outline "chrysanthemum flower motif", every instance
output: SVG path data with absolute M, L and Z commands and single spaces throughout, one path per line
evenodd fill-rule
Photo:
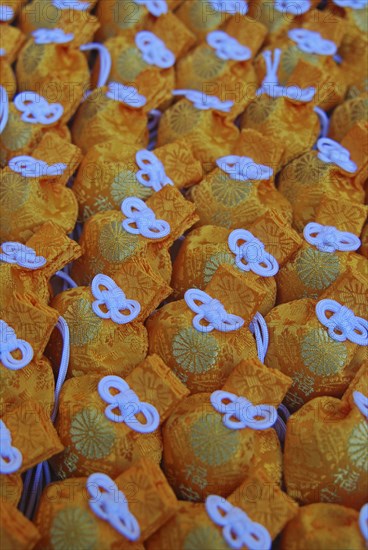
M 119 490 L 117 485 L 107 474 L 95 473 L 89 476 L 86 483 L 86 487 L 90 497 L 89 502 L 90 507 L 97 517 L 107 522 L 122 535 L 130 541 L 136 541 L 140 536 L 140 528 L 137 519 L 130 511 L 127 503 L 127 499 L 123 492 Z
M 273 98 L 283 97 L 302 102 L 308 102 L 312 100 L 315 94 L 316 90 L 314 87 L 310 87 L 303 89 L 296 85 L 290 86 L 281 86 L 279 83 L 277 74 L 282 54 L 282 49 L 276 48 L 273 52 L 269 50 L 263 52 L 263 56 L 266 64 L 266 74 L 261 87 L 257 92 L 257 96 L 264 93 Z
M 358 168 L 355 162 L 350 159 L 350 152 L 345 148 L 337 142 L 329 138 L 326 137 L 318 139 L 317 144 L 318 153 L 317 155 L 320 160 L 326 163 L 333 163 L 349 173 L 355 173 Z
M 279 266 L 277 261 L 270 253 L 266 252 L 264 244 L 254 236 L 250 231 L 239 229 L 231 232 L 228 239 L 228 245 L 230 250 L 236 255 L 235 262 L 238 268 L 244 271 L 252 271 L 258 275 L 268 277 L 275 275 L 279 271 Z
M 273 426 L 277 420 L 277 411 L 275 407 L 263 404 L 255 406 L 246 398 L 226 391 L 219 390 L 212 393 L 210 399 L 212 405 L 216 411 L 223 415 L 223 423 L 227 428 L 235 430 L 250 428 L 256 430 L 264 430 Z
M 95 314 L 104 319 L 109 319 L 118 324 L 126 324 L 132 321 L 140 314 L 141 307 L 138 301 L 127 299 L 122 289 L 108 276 L 102 274 L 98 274 L 94 278 L 91 285 L 91 292 L 96 299 L 92 304 L 92 308 Z M 106 311 L 102 307 L 106 308 Z
M 223 60 L 230 60 L 243 61 L 251 59 L 251 50 L 247 47 L 243 45 L 237 40 L 223 31 L 213 31 L 207 34 L 207 44 L 215 50 L 216 56 Z
M 224 498 L 216 495 L 209 495 L 206 500 L 205 505 L 207 514 L 214 523 L 222 528 L 223 538 L 231 549 L 238 549 L 245 547 L 254 550 L 269 550 L 272 544 L 272 540 L 270 534 L 264 526 L 251 520 L 243 510 L 234 506 Z
M 333 41 L 329 40 L 323 38 L 319 32 L 312 31 L 307 29 L 299 28 L 295 28 L 288 31 L 288 37 L 295 42 L 300 50 L 306 53 L 312 54 L 327 55 L 334 55 L 337 51 L 337 46 Z
M 186 291 L 184 298 L 188 306 L 193 312 L 197 313 L 192 322 L 195 329 L 201 332 L 210 332 L 215 329 L 222 332 L 228 332 L 237 330 L 244 325 L 244 320 L 240 317 L 236 315 L 227 313 L 222 303 L 218 300 L 213 298 L 203 291 L 195 289 L 191 289 Z
M 166 0 L 135 0 L 135 3 L 140 5 L 144 5 L 146 8 L 153 16 L 158 17 L 161 15 L 165 14 L 168 12 L 168 8 Z
M 275 0 L 274 5 L 276 10 L 282 13 L 289 13 L 295 15 L 300 15 L 307 12 L 311 8 L 311 4 L 310 0 Z
M 67 167 L 67 165 L 63 163 L 57 163 L 50 165 L 46 162 L 27 155 L 15 156 L 10 160 L 8 165 L 10 169 L 17 173 L 20 173 L 23 177 L 32 178 L 36 178 L 48 176 L 52 177 L 55 176 L 62 175 Z
M 174 186 L 173 181 L 166 175 L 164 166 L 162 163 L 153 152 L 144 149 L 136 152 L 136 162 L 140 170 L 137 172 L 136 177 L 139 182 L 146 187 L 150 187 L 156 192 L 162 189 L 164 186 L 169 185 Z
M 7 263 L 14 264 L 18 265 L 18 266 L 34 270 L 38 269 L 44 266 L 48 261 L 42 256 L 37 256 L 35 250 L 19 242 L 5 242 L 1 245 L 2 251 L 0 254 L 0 261 Z
M 333 0 L 334 3 L 340 7 L 345 8 L 346 8 L 359 9 L 357 10 L 363 9 L 367 6 L 368 2 L 368 0 Z
M 217 97 L 208 95 L 198 90 L 186 90 L 182 89 L 180 90 L 175 90 L 172 92 L 174 96 L 180 95 L 184 95 L 186 99 L 192 102 L 194 107 L 200 110 L 208 110 L 213 109 L 218 110 L 224 112 L 230 112 L 230 111 L 234 104 L 233 100 L 222 101 Z
M 79 11 L 85 11 L 90 7 L 90 3 L 88 2 L 81 2 L 78 0 L 52 0 L 52 3 L 55 8 L 62 10 L 71 9 Z
M 22 454 L 16 447 L 12 446 L 12 440 L 10 432 L 3 421 L 4 420 L 0 420 L 0 474 L 11 474 L 15 472 L 19 469 L 22 464 Z
M 329 299 L 323 299 L 318 302 L 316 306 L 316 314 L 319 321 L 328 328 L 328 333 L 330 337 L 337 341 L 342 342 L 348 340 L 359 345 L 368 346 L 368 321 L 360 317 L 355 316 L 354 312 L 345 306 L 341 305 L 337 301 Z M 333 315 L 326 315 L 328 313 Z
M 234 14 L 239 13 L 245 16 L 248 10 L 248 5 L 246 0 L 209 0 L 211 7 L 216 11 L 229 13 Z
M 324 226 L 315 222 L 311 222 L 305 226 L 303 234 L 306 241 L 314 246 L 320 251 L 325 252 L 333 253 L 337 251 L 355 251 L 360 247 L 361 243 L 360 239 L 352 233 L 340 231 L 336 228 L 332 226 Z
M 60 119 L 64 111 L 64 109 L 62 105 L 58 103 L 48 103 L 47 100 L 38 94 L 32 91 L 23 91 L 14 98 L 14 105 L 18 111 L 22 112 L 21 120 L 27 123 L 49 125 L 55 123 Z
M 156 407 L 148 403 L 140 401 L 137 395 L 122 378 L 118 376 L 110 375 L 101 379 L 98 385 L 98 392 L 100 396 L 108 405 L 105 410 L 106 417 L 111 421 L 120 423 L 124 423 L 133 430 L 139 433 L 149 433 L 153 432 L 158 428 L 160 421 L 160 417 Z M 137 417 L 138 414 L 142 414 L 145 420 L 144 424 Z M 112 389 L 115 393 L 110 393 Z
M 368 397 L 367 397 L 362 393 L 358 391 L 354 391 L 353 394 L 353 398 L 356 405 L 362 414 L 368 419 Z
M 164 42 L 153 33 L 148 31 L 139 31 L 135 38 L 135 43 L 142 55 L 143 60 L 150 65 L 156 66 L 160 68 L 165 69 L 172 67 L 176 61 L 175 56 L 166 46 Z
M 27 366 L 31 361 L 33 357 L 33 349 L 31 345 L 24 340 L 17 338 L 14 329 L 8 325 L 4 320 L 0 320 L 0 360 L 3 365 L 10 370 L 18 370 Z M 15 359 L 12 354 L 16 351 L 21 352 L 21 358 Z
M 139 234 L 150 239 L 160 239 L 170 235 L 170 224 L 164 220 L 157 220 L 155 214 L 141 199 L 134 197 L 129 197 L 122 202 L 121 209 L 122 213 L 127 217 L 122 223 L 122 226 L 127 232 L 135 235 Z
M 70 42 L 74 39 L 74 33 L 65 33 L 62 29 L 56 28 L 52 29 L 44 28 L 39 28 L 32 32 L 32 35 L 36 44 L 62 44 Z
M 229 156 L 222 157 L 216 160 L 216 164 L 220 169 L 229 174 L 231 178 L 238 181 L 261 180 L 266 180 L 270 179 L 273 173 L 273 169 L 265 165 L 258 164 L 251 157 L 232 155 L 227 155 Z
M 120 83 L 116 82 L 110 82 L 108 85 L 108 90 L 106 93 L 106 97 L 113 100 L 122 102 L 134 108 L 139 108 L 145 105 L 147 101 L 146 98 L 138 93 L 137 89 L 132 86 L 126 86 Z

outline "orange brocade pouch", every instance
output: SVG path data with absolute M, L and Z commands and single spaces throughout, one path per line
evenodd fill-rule
M 331 504 L 327 502 L 322 502 L 303 506 L 299 508 L 298 515 L 289 522 L 282 533 L 280 550 L 304 550 L 306 547 L 320 550 L 330 548 L 337 550 L 345 550 L 350 547 L 353 550 L 366 550 L 366 545 L 364 535 L 359 524 L 359 513 L 355 510 L 339 504 Z
M 197 288 L 204 290 L 205 286 L 211 281 L 218 267 L 224 264 L 236 267 L 251 287 L 254 280 L 266 290 L 264 300 L 259 307 L 259 311 L 263 316 L 270 311 L 276 302 L 276 284 L 275 277 L 278 271 L 298 249 L 302 243 L 299 236 L 274 210 L 270 210 L 255 220 L 254 224 L 246 225 L 247 230 L 239 229 L 232 231 L 222 227 L 210 226 L 203 226 L 190 232 L 186 237 L 181 246 L 173 264 L 173 274 L 171 284 L 177 299 L 182 298 L 187 288 Z
M 86 478 L 72 478 L 51 484 L 44 490 L 36 516 L 35 523 L 41 534 L 41 540 L 35 549 L 42 550 L 58 550 L 63 544 L 68 548 L 76 546 L 82 549 L 95 549 L 144 550 L 143 542 L 151 536 L 173 516 L 178 508 L 175 496 L 159 466 L 148 459 L 141 460 L 114 479 L 97 472 Z M 121 507 L 125 516 L 129 517 L 129 526 L 124 525 L 118 515 L 117 502 Z
M 241 133 L 235 146 L 231 149 L 231 153 L 226 156 L 221 155 L 216 158 L 216 168 L 204 177 L 202 181 L 190 191 L 190 196 L 194 203 L 202 225 L 218 225 L 228 228 L 236 229 L 251 224 L 261 215 L 271 208 L 277 209 L 281 217 L 292 222 L 292 209 L 290 204 L 275 187 L 274 182 L 275 176 L 279 169 L 283 148 L 281 144 L 263 136 L 257 131 L 250 129 L 244 129 Z
M 364 203 L 365 193 L 363 186 L 368 174 L 368 159 L 366 153 L 366 144 L 368 136 L 368 125 L 364 123 L 358 123 L 353 126 L 340 143 L 334 141 L 329 138 L 322 138 L 317 141 L 317 150 L 311 150 L 300 156 L 283 169 L 279 175 L 278 189 L 291 203 L 293 210 L 293 224 L 297 231 L 302 232 L 306 223 L 315 220 L 317 210 L 322 199 L 328 197 L 343 199 L 351 202 L 358 208 Z
M 337 200 L 331 199 L 327 196 L 321 201 L 314 221 L 306 225 L 304 229 L 304 240 L 301 246 L 276 275 L 278 290 L 277 300 L 279 304 L 303 298 L 312 298 L 316 299 L 330 287 L 346 270 L 350 270 L 359 277 L 359 273 L 363 277 L 368 274 L 368 263 L 366 258 L 356 252 L 362 243 L 358 237 L 361 232 L 368 212 L 368 208 L 363 205 L 356 205 L 347 200 Z
M 146 146 L 148 141 L 146 98 L 138 93 L 136 88 L 111 81 L 107 86 L 95 89 L 79 107 L 73 120 L 72 129 L 73 142 L 80 147 L 84 155 L 93 146 L 99 143 L 111 140 L 121 140 L 121 143 L 128 143 Z
M 223 265 L 219 267 L 211 281 L 205 288 L 205 292 L 195 289 L 188 290 L 184 299 L 166 304 L 151 316 L 146 323 L 149 335 L 149 352 L 158 354 L 188 388 L 194 393 L 215 390 L 224 383 L 231 371 L 241 360 L 257 357 L 256 345 L 249 327 L 267 292 L 256 280 L 250 286 L 246 279 L 235 268 Z M 212 324 L 212 308 L 219 309 L 219 318 L 215 313 Z
M 138 31 L 134 36 L 124 34 L 111 38 L 104 43 L 111 56 L 111 71 L 108 80 L 127 85 L 132 85 L 147 99 L 146 110 L 166 108 L 172 99 L 172 91 L 175 87 L 176 65 L 180 58 L 188 51 L 195 41 L 195 37 L 173 13 L 169 12 L 162 15 L 150 26 L 149 30 Z
M 341 397 L 353 378 L 366 354 L 367 338 L 364 334 L 368 322 L 363 318 L 366 314 L 366 297 L 368 290 L 368 279 L 361 274 L 346 270 L 317 300 L 309 299 L 296 300 L 276 306 L 265 318 L 269 331 L 269 346 L 265 361 L 268 366 L 279 369 L 293 379 L 293 384 L 285 399 L 286 406 L 291 410 L 297 410 L 305 403 L 316 397 L 323 396 Z
M 98 23 L 94 17 L 85 13 L 86 20 L 81 28 L 79 20 L 73 20 L 71 24 L 67 25 L 67 32 L 61 27 L 54 29 L 40 29 L 33 31 L 32 35 L 19 53 L 16 71 L 19 92 L 31 90 L 43 96 L 49 101 L 60 103 L 64 109 L 61 121 L 67 123 L 78 107 L 85 92 L 90 88 L 90 72 L 87 59 L 84 51 L 95 48 L 98 44 L 88 44 L 89 37 L 93 36 L 98 27 Z M 99 84 L 101 87 L 105 82 Z
M 81 160 L 81 152 L 77 147 L 54 134 L 44 134 L 41 141 L 32 152 L 32 157 L 19 157 L 11 160 L 8 167 L 3 170 L 0 175 L 0 187 L 1 191 L 0 204 L 2 211 L 1 229 L 0 233 L 1 241 L 14 241 L 27 242 L 40 226 L 49 221 L 55 221 L 65 233 L 70 233 L 75 226 L 78 210 L 77 201 L 72 190 L 65 186 Z
M 189 502 L 179 502 L 179 507 L 175 515 L 146 542 L 146 550 L 179 549 L 190 548 L 212 550 L 229 550 L 234 547 L 234 537 L 239 548 L 245 549 L 249 547 L 243 543 L 236 526 L 241 525 L 245 527 L 247 533 L 252 533 L 251 537 L 256 539 L 261 548 L 270 548 L 274 539 L 282 532 L 284 528 L 296 515 L 298 511 L 298 505 L 285 493 L 263 472 L 253 472 L 243 477 L 242 481 L 232 493 L 227 500 L 219 496 L 215 484 L 213 494 L 207 500 L 205 504 Z M 213 503 L 217 509 L 217 514 L 213 512 Z
M 142 255 L 155 271 L 169 284 L 171 277 L 171 262 L 169 249 L 174 242 L 197 221 L 194 205 L 184 199 L 179 190 L 172 186 L 167 185 L 151 196 L 146 203 L 135 197 L 130 197 L 124 200 L 121 205 L 121 211 L 109 211 L 97 214 L 88 219 L 84 226 L 80 242 L 82 249 L 82 257 L 73 264 L 72 277 L 80 284 L 88 284 L 97 273 L 102 273 L 113 276 L 120 271 L 126 261 Z
M 277 410 L 292 382 L 290 378 L 273 369 L 268 369 L 257 359 L 246 359 L 235 366 L 222 388 L 211 393 L 198 393 L 183 400 L 168 419 L 163 429 L 163 468 L 178 497 L 194 501 L 204 501 L 208 495 L 214 493 L 226 498 L 250 472 L 261 471 L 266 473 L 275 485 L 280 485 L 282 476 L 282 457 L 281 446 L 276 431 L 271 427 L 277 422 Z
M 93 279 L 90 286 L 77 287 L 58 294 L 51 303 L 68 324 L 70 332 L 70 346 L 69 377 L 95 373 L 126 375 L 138 364 L 145 359 L 148 349 L 148 337 L 144 322 L 148 316 L 170 292 L 169 287 L 158 274 L 154 272 L 143 258 L 128 260 L 112 278 L 103 274 L 97 274 Z M 56 367 L 61 353 L 61 339 L 58 332 L 54 330 L 48 348 L 48 354 Z
M 86 375 L 68 380 L 62 389 L 56 428 L 65 450 L 52 460 L 53 467 L 60 478 L 89 475 L 97 470 L 114 478 L 142 458 L 148 455 L 152 461 L 159 464 L 162 457 L 162 446 L 161 426 L 179 403 L 189 392 L 162 361 L 159 357 L 153 355 L 148 357 L 131 371 L 124 379 L 117 376 Z
M 366 449 L 367 431 L 367 409 L 365 404 L 367 397 L 367 361 L 361 367 L 342 400 L 331 397 L 318 397 L 305 404 L 301 409 L 289 418 L 284 450 L 284 475 L 288 494 L 304 504 L 309 504 L 321 502 L 342 505 L 359 510 L 365 504 L 368 487 L 368 466 Z M 303 460 L 303 468 L 299 467 Z

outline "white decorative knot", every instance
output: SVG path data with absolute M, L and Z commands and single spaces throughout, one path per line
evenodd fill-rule
M 300 28 L 296 28 L 288 31 L 288 37 L 297 44 L 298 48 L 302 51 L 306 53 L 312 54 L 327 55 L 334 55 L 337 51 L 337 46 L 333 41 L 329 40 L 323 38 L 319 32 L 312 31 L 307 29 Z
M 48 262 L 43 256 L 37 256 L 35 250 L 21 243 L 17 242 L 5 242 L 1 245 L 2 251 L 0 254 L 0 260 L 7 263 L 16 264 L 22 267 L 34 270 L 38 269 L 44 266 Z
M 0 5 L 0 21 L 7 22 L 5 21 L 10 21 L 14 16 L 14 11 L 12 7 L 5 5 Z
M 176 61 L 175 56 L 166 46 L 164 42 L 151 32 L 147 31 L 141 31 L 136 34 L 135 41 L 137 47 L 142 54 L 142 58 L 146 63 L 165 69 L 172 67 Z
M 136 177 L 139 182 L 146 187 L 152 188 L 156 192 L 161 190 L 165 185 L 174 185 L 172 180 L 166 175 L 164 167 L 162 163 L 153 152 L 144 149 L 136 152 L 136 162 L 140 170 L 136 173 Z
M 354 391 L 353 393 L 353 397 L 355 404 L 361 413 L 368 419 L 368 397 L 367 397 L 362 393 L 358 391 Z
M 353 311 L 334 300 L 328 299 L 321 299 L 316 305 L 316 314 L 319 321 L 328 328 L 328 335 L 335 340 L 342 342 L 348 340 L 359 345 L 368 345 L 368 321 L 355 315 Z M 333 314 L 329 318 L 326 314 L 328 312 Z
M 223 497 L 215 495 L 209 495 L 206 500 L 205 505 L 206 511 L 211 520 L 217 525 L 222 527 L 222 534 L 225 541 L 230 548 L 237 550 L 245 547 L 249 550 L 271 550 L 272 540 L 270 534 L 264 526 L 251 520 L 243 510 L 234 506 Z
M 236 255 L 235 262 L 238 268 L 244 271 L 252 271 L 258 275 L 268 277 L 275 275 L 279 271 L 279 266 L 277 261 L 271 254 L 266 252 L 264 244 L 254 236 L 248 230 L 238 229 L 231 232 L 228 238 L 228 245 L 231 251 Z
M 61 44 L 71 42 L 74 38 L 74 34 L 70 33 L 65 33 L 62 29 L 54 28 L 56 29 L 39 28 L 31 33 L 33 37 L 36 44 Z
M 271 178 L 273 174 L 273 169 L 267 166 L 256 163 L 252 158 L 243 156 L 229 155 L 220 158 L 216 160 L 216 164 L 220 169 L 229 174 L 232 179 L 240 181 L 257 180 L 266 180 Z
M 127 499 L 123 492 L 119 490 L 115 482 L 108 476 L 102 473 L 94 473 L 89 476 L 86 483 L 86 487 L 90 496 L 89 505 L 94 514 L 101 519 L 108 522 L 113 528 L 130 541 L 135 541 L 139 539 L 141 533 L 138 522 L 134 515 L 129 510 Z
M 318 155 L 317 155 L 320 160 L 326 163 L 333 163 L 349 173 L 355 173 L 358 167 L 355 162 L 350 159 L 350 152 L 345 148 L 337 142 L 327 137 L 319 138 L 317 142 Z
M 212 7 L 215 11 L 224 12 L 233 14 L 238 13 L 245 15 L 248 10 L 248 6 L 246 0 L 209 0 Z
M 360 530 L 366 542 L 368 542 L 368 503 L 364 504 L 366 505 L 363 505 L 360 511 L 359 518 L 359 524 Z
M 333 0 L 334 3 L 340 7 L 345 8 L 359 9 L 363 9 L 367 6 L 368 2 L 368 0 Z
M 121 205 L 121 211 L 127 217 L 122 223 L 123 228 L 129 233 L 134 234 L 139 234 L 150 239 L 162 239 L 170 234 L 170 224 L 164 220 L 157 220 L 155 213 L 140 199 L 135 197 L 131 197 L 124 200 Z
M 90 7 L 90 3 L 88 2 L 81 2 L 78 0 L 52 0 L 52 3 L 57 9 L 62 10 L 71 9 L 79 11 L 85 11 Z
M 305 240 L 319 250 L 325 252 L 333 253 L 336 251 L 355 251 L 360 247 L 361 243 L 360 239 L 352 233 L 341 231 L 332 226 L 324 226 L 315 222 L 311 222 L 306 225 L 303 232 Z
M 18 370 L 27 366 L 31 361 L 33 357 L 33 349 L 31 345 L 24 340 L 17 338 L 14 329 L 8 325 L 4 320 L 0 320 L 0 360 L 4 366 L 10 370 Z M 12 354 L 17 351 L 21 353 L 21 358 L 18 359 L 14 358 Z
M 21 467 L 22 463 L 22 455 L 20 451 L 15 447 L 11 445 L 12 441 L 11 435 L 3 420 L 0 420 L 0 474 L 10 474 L 14 473 Z
M 217 96 L 210 96 L 200 91 L 196 90 L 175 90 L 172 92 L 174 96 L 180 95 L 184 95 L 186 99 L 192 102 L 195 108 L 202 110 L 206 110 L 215 109 L 219 111 L 226 112 L 230 112 L 230 111 L 234 104 L 233 100 L 221 101 Z
M 213 298 L 203 291 L 196 289 L 190 289 L 185 292 L 184 298 L 186 303 L 191 310 L 197 314 L 193 319 L 192 324 L 196 330 L 207 333 L 212 331 L 215 329 L 222 332 L 228 332 L 237 330 L 244 325 L 244 320 L 240 317 L 236 315 L 227 313 L 224 307 L 220 301 Z M 206 321 L 204 325 L 202 321 Z
M 135 0 L 135 3 L 140 5 L 144 5 L 146 8 L 153 16 L 158 17 L 161 15 L 165 14 L 168 12 L 168 8 L 166 0 Z
M 127 299 L 123 291 L 109 276 L 101 274 L 97 274 L 94 278 L 91 285 L 91 292 L 96 299 L 92 304 L 92 308 L 95 314 L 101 318 L 105 319 L 109 319 L 118 324 L 126 324 L 132 321 L 140 314 L 141 307 L 138 301 Z M 104 310 L 101 306 L 104 306 Z M 129 313 L 123 313 L 127 311 Z
M 316 90 L 314 87 L 310 87 L 303 89 L 295 85 L 286 87 L 279 84 L 277 74 L 282 52 L 278 47 L 273 52 L 269 50 L 262 53 L 266 64 L 266 75 L 262 83 L 261 88 L 257 91 L 257 95 L 265 93 L 271 97 L 271 98 L 284 97 L 302 102 L 308 102 L 312 100 L 315 94 Z
M 131 107 L 139 108 L 145 105 L 147 100 L 144 96 L 139 94 L 136 88 L 132 86 L 126 86 L 120 83 L 116 82 L 110 82 L 108 85 L 108 90 L 106 93 L 106 97 L 113 100 L 125 103 Z
M 10 161 L 8 165 L 11 170 L 22 175 L 23 177 L 32 178 L 36 178 L 48 176 L 57 176 L 62 175 L 67 167 L 67 165 L 63 163 L 58 163 L 50 165 L 44 161 L 32 157 L 27 155 L 13 157 Z
M 234 38 L 225 32 L 223 31 L 213 31 L 207 34 L 207 44 L 214 49 L 217 57 L 223 60 L 228 60 L 245 61 L 251 59 L 251 51 L 248 47 L 244 46 Z
M 100 396 L 108 405 L 105 410 L 106 417 L 111 421 L 119 423 L 124 423 L 133 430 L 139 433 L 150 433 L 156 431 L 160 423 L 160 417 L 156 408 L 149 403 L 141 402 L 137 395 L 121 377 L 112 375 L 103 377 L 98 385 L 98 392 Z M 145 422 L 143 424 L 137 417 L 140 413 L 144 418 Z M 114 393 L 110 392 L 114 389 Z
M 58 103 L 48 103 L 46 99 L 34 92 L 30 91 L 25 91 L 18 94 L 14 99 L 14 104 L 18 111 L 22 112 L 21 120 L 28 123 L 48 125 L 58 121 L 64 112 L 64 109 L 62 105 Z
M 218 413 L 223 414 L 223 423 L 227 428 L 236 430 L 240 429 L 249 428 L 256 430 L 264 430 L 273 426 L 277 420 L 277 411 L 275 407 L 263 404 L 256 406 L 251 403 L 248 399 L 226 391 L 219 390 L 213 392 L 210 397 L 211 404 Z
M 306 13 L 310 9 L 311 5 L 310 0 L 275 0 L 274 5 L 276 10 L 282 13 L 289 13 L 293 15 L 300 15 Z
M 6 50 L 4 48 L 0 48 L 0 56 L 5 56 L 6 54 Z

